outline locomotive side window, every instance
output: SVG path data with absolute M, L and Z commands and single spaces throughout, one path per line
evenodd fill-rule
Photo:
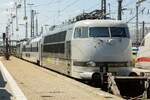
M 129 34 L 127 30 L 123 27 L 110 27 L 111 35 L 111 37 L 129 37 Z
M 66 37 L 66 35 L 67 31 L 61 31 L 63 32 L 59 32 L 55 34 L 49 35 L 44 38 L 44 42 L 43 51 L 46 52 L 57 54 L 56 53 L 64 54 L 65 52 L 65 42 L 64 44 Z
M 66 33 L 66 31 L 63 31 L 52 35 L 46 36 L 44 40 L 44 43 L 49 43 L 60 42 L 65 41 Z
M 89 36 L 92 37 L 110 37 L 109 32 L 109 28 L 107 27 L 90 27 L 89 30 Z
M 57 53 L 64 53 L 64 48 L 65 50 L 64 45 L 66 44 L 62 43 L 58 43 L 60 44 L 56 44 L 44 45 L 44 50 L 43 48 L 44 52 Z

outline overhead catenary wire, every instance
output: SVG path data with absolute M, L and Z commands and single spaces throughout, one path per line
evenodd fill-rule
M 77 15 L 78 13 L 82 13 L 87 11 L 91 11 L 91 10 L 96 8 L 100 8 L 100 2 L 96 4 L 92 3 L 94 5 L 86 6 L 88 7 L 77 5 L 80 3 L 77 3 L 81 1 L 79 0 L 50 0 L 47 2 L 41 2 L 40 4 L 39 0 L 38 0 L 34 6 L 32 7 L 38 7 L 34 9 L 36 9 L 40 8 L 42 6 L 42 7 L 45 6 L 44 8 L 49 7 L 50 7 L 50 9 L 46 9 L 42 12 L 41 13 L 40 9 L 39 10 L 40 14 L 40 16 L 44 17 L 43 18 L 39 20 L 45 20 L 43 21 L 39 21 L 43 23 L 41 24 L 51 22 L 51 18 L 57 17 L 60 17 L 59 20 L 60 18 L 63 23 L 65 17 L 66 19 L 73 16 Z M 133 0 L 126 2 L 126 4 L 122 6 L 126 7 L 130 6 L 136 3 L 134 2 L 137 0 Z M 112 12 L 117 12 L 114 9 L 114 5 L 112 4 L 111 3 L 111 8 L 113 8 L 111 11 L 111 15 L 112 13 L 115 14 Z M 28 1 L 34 2 L 37 0 L 29 0 Z M 58 7 L 58 5 L 59 5 L 61 6 Z M 57 6 L 55 6 L 56 3 Z M 150 12 L 148 11 L 147 11 L 148 13 Z M 56 9 L 59 8 L 58 10 Z M 130 18 L 129 16 L 128 19 Z M 22 1 L 24 0 L 20 0 Z M 127 0 L 123 0 L 125 1 Z M 67 10 L 67 14 L 66 12 Z M 112 17 L 114 17 L 113 15 Z M 54 18 L 56 19 L 58 18 Z M 82 10 L 79 10 L 80 9 Z M 71 11 L 72 10 L 74 11 Z M 20 15 L 20 12 L 19 13 Z M 59 15 L 61 16 L 58 16 Z M 50 21 L 47 21 L 48 20 Z
M 60 9 L 61 12 L 65 11 L 65 10 L 73 5 L 79 1 L 77 0 L 75 0 L 69 4 L 61 10 Z
M 68 17 L 71 16 L 73 17 L 79 14 L 79 13 L 83 13 L 83 10 L 82 11 L 77 9 L 77 10 L 74 9 L 74 12 L 69 12 L 69 14 L 67 13 L 67 15 L 69 15 Z M 86 11 L 86 12 L 95 8 L 98 8 L 99 5 L 99 2 L 89 7 L 90 8 L 84 9 L 84 11 Z M 44 16 L 44 17 L 47 18 L 43 21 L 43 23 L 47 23 L 47 20 L 50 19 L 50 16 L 46 15 L 46 14 L 42 14 L 42 16 Z M 54 13 L 57 12 L 56 10 L 52 10 L 51 11 L 49 10 L 49 13 Z M 61 16 L 64 16 L 65 14 L 63 14 L 63 12 L 60 12 L 61 13 Z M 79 8 L 79 7 L 75 6 L 75 8 Z M 68 2 L 69 0 L 65 1 Z M 64 20 L 62 20 L 62 23 Z M 67 20 L 68 18 L 66 19 L 65 20 Z M 64 11 L 64 12 L 66 12 Z M 73 6 L 73 5 L 72 5 Z M 56 16 L 56 15 L 55 15 Z M 55 21 L 54 21 L 55 22 Z
M 78 0 L 74 0 L 74 1 L 70 3 L 66 6 L 63 8 L 61 9 L 63 10 L 59 10 L 55 11 L 58 13 L 55 15 L 53 16 L 60 17 L 60 15 L 63 16 L 62 12 L 63 12 L 68 8 L 72 6 L 78 2 Z M 47 19 L 51 17 L 46 16 L 47 18 Z M 70 1 L 68 0 L 66 1 L 64 2 L 66 2 Z M 58 17 L 58 19 L 59 19 L 59 18 Z
M 41 4 L 37 4 L 32 7 L 35 7 L 48 6 L 51 6 L 65 1 L 58 0 L 54 0 L 52 1 L 51 1 L 47 3 Z M 68 0 L 68 1 L 69 1 L 70 0 Z M 46 10 L 46 9 L 45 8 L 45 10 Z
M 134 19 L 135 17 L 136 19 L 136 15 L 133 16 L 133 17 L 129 19 L 126 23 L 128 23 Z M 143 9 L 139 11 L 138 14 L 139 14 L 143 13 Z

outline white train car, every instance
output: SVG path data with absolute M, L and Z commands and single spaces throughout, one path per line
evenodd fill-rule
M 25 44 L 26 46 L 26 42 L 28 41 L 24 40 L 23 41 L 19 41 L 16 45 L 16 55 L 15 53 L 16 57 L 21 58 L 22 58 L 22 53 L 24 48 L 23 48 Z
M 129 75 L 130 73 L 128 69 L 130 65 L 131 59 L 131 41 L 129 33 L 127 24 L 121 21 L 113 20 L 82 20 L 84 21 L 79 21 L 69 25 L 65 25 L 59 26 L 55 28 L 47 35 L 42 39 L 42 55 L 41 64 L 46 67 L 59 72 L 70 76 L 79 79 L 90 79 L 94 77 L 97 77 L 97 72 L 101 72 L 102 73 L 107 72 L 105 71 L 111 72 L 115 75 L 123 74 L 125 75 Z
M 148 33 L 145 37 L 141 44 L 141 47 L 140 45 L 139 50 L 137 54 L 136 65 L 136 67 L 139 67 L 143 69 L 149 69 L 150 71 L 150 33 Z
M 22 57 L 22 58 L 31 62 L 33 62 L 39 65 L 40 65 L 41 50 L 41 38 L 43 37 L 39 36 L 41 37 L 37 37 L 27 41 L 25 45 L 23 45 L 22 50 L 23 48 Z

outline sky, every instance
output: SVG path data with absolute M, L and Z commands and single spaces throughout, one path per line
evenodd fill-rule
M 28 23 L 30 23 L 30 10 L 33 9 L 37 11 L 37 16 L 39 23 L 39 30 L 41 26 L 48 25 L 50 26 L 60 24 L 64 21 L 72 18 L 75 16 L 84 12 L 89 12 L 95 9 L 100 9 L 101 7 L 101 0 L 26 0 L 27 2 L 27 9 Z M 13 25 L 14 30 L 13 35 L 11 34 L 12 37 L 16 39 L 19 39 L 24 38 L 25 34 L 25 28 L 23 24 L 26 22 L 23 20 L 24 14 L 24 10 L 23 1 L 25 0 L 0 0 L 0 12 L 1 10 L 0 17 L 0 33 L 1 33 L 5 32 L 5 28 L 7 24 L 11 14 L 9 13 L 15 14 L 14 2 L 19 2 L 22 4 L 21 8 L 18 9 L 18 23 L 19 31 L 15 31 L 16 26 L 16 22 L 15 18 L 13 21 L 14 23 Z M 123 0 L 123 8 L 127 9 L 123 11 L 123 21 L 127 22 L 130 19 L 134 16 L 135 16 L 135 8 L 136 0 Z M 139 15 L 139 22 L 146 21 L 144 22 L 149 23 L 150 13 L 150 0 L 147 0 L 140 5 L 139 11 L 141 12 Z M 117 18 L 117 0 L 107 0 L 107 12 L 110 13 L 110 16 L 115 19 Z M 135 28 L 135 24 L 133 24 L 135 21 L 135 19 L 133 19 L 130 24 L 130 28 Z M 28 4 L 33 4 L 32 6 Z M 110 6 L 110 7 L 108 6 L 109 4 Z M 30 33 L 30 31 L 27 32 Z M 142 12 L 143 9 L 143 14 Z M 150 24 L 145 24 L 148 25 Z

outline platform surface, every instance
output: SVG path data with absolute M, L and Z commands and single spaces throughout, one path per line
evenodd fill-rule
M 0 58 L 0 60 L 16 81 L 18 85 L 21 89 L 27 98 L 29 100 L 121 100 L 121 98 L 102 91 L 99 89 L 94 88 L 86 85 L 82 83 L 67 77 L 51 71 L 43 68 L 36 65 L 22 60 L 14 57 L 11 57 L 9 61 L 5 60 L 4 58 Z M 9 100 L 11 99 L 6 99 Z
M 6 83 L 1 72 L 0 70 L 0 100 L 13 100 L 13 96 L 9 86 L 7 85 L 7 81 Z

